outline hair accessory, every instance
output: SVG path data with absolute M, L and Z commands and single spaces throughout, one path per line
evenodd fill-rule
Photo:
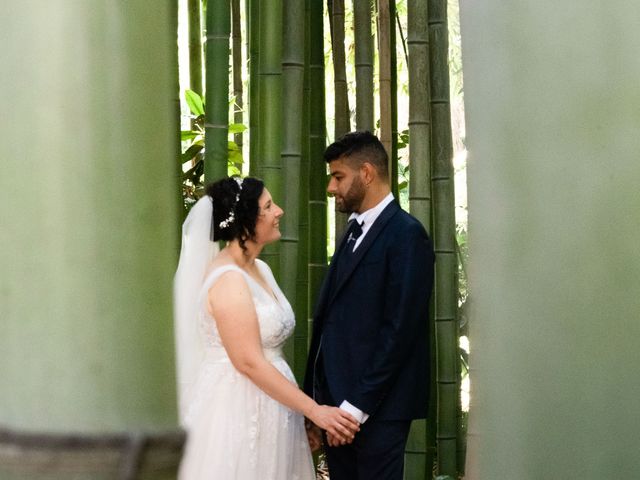
M 234 205 L 231 207 L 229 216 L 224 220 L 219 223 L 219 228 L 226 228 L 234 222 L 235 218 L 235 209 L 239 201 L 241 190 L 242 192 L 243 180 L 241 177 L 231 177 L 238 183 L 239 189 L 236 195 Z

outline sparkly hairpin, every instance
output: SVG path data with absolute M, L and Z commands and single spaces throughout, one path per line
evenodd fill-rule
M 239 177 L 232 177 L 238 183 L 239 189 L 236 195 L 234 205 L 231 207 L 229 216 L 224 220 L 219 223 L 219 228 L 226 228 L 234 222 L 235 218 L 235 209 L 239 201 L 240 195 L 242 189 L 243 183 L 243 179 Z

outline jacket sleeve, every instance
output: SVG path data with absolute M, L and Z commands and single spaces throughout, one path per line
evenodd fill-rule
M 350 403 L 369 415 L 373 415 L 396 379 L 407 358 L 413 351 L 418 341 L 427 346 L 427 338 L 419 339 L 419 332 L 425 332 L 424 323 L 428 322 L 428 306 L 433 285 L 434 269 L 434 254 L 431 242 L 420 224 L 415 223 L 399 236 L 390 248 L 388 258 L 388 274 L 385 284 L 386 296 L 384 302 L 383 322 L 376 339 L 376 349 L 365 370 L 346 399 Z

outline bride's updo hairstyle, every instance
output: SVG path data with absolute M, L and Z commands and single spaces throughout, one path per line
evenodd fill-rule
M 207 185 L 205 190 L 207 195 L 211 197 L 213 204 L 213 227 L 212 232 L 214 241 L 231 241 L 237 239 L 244 251 L 246 240 L 255 239 L 255 229 L 259 212 L 259 199 L 264 190 L 264 184 L 261 180 L 250 177 L 243 178 L 237 177 L 228 177 Z

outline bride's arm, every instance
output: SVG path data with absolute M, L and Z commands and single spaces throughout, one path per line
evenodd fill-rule
M 215 320 L 224 346 L 234 367 L 246 376 L 269 396 L 292 409 L 302 413 L 317 425 L 344 440 L 350 442 L 359 425 L 351 415 L 338 408 L 319 405 L 285 377 L 264 357 L 261 345 L 259 326 L 255 308 L 248 285 L 240 272 L 229 271 L 223 274 L 208 292 L 208 306 Z

